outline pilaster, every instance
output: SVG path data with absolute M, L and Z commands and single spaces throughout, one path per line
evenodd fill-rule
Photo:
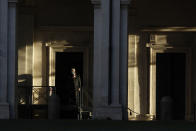
M 127 111 L 128 103 L 128 7 L 129 5 L 131 0 L 121 0 L 120 13 L 120 45 L 119 50 L 120 53 L 119 60 L 120 58 L 119 63 L 120 63 L 119 67 L 120 71 L 119 76 L 120 94 L 120 98 L 121 98 L 120 102 L 122 105 L 122 118 L 125 120 L 129 119 L 128 118 L 128 109 Z
M 7 102 L 7 53 L 8 55 L 7 51 L 8 29 L 8 0 L 1 0 L 0 3 L 0 119 L 8 119 L 9 117 L 9 106 Z
M 15 106 L 15 80 L 16 76 L 15 71 L 16 66 L 15 61 L 16 54 L 15 53 L 15 39 L 16 15 L 16 0 L 1 0 L 0 3 L 0 119 L 9 119 L 11 113 L 11 117 L 14 118 L 15 109 L 14 104 Z
M 8 3 L 8 76 L 7 80 L 8 84 L 7 83 L 8 97 L 8 101 L 10 109 L 10 118 L 15 118 L 16 114 L 15 115 L 16 110 L 15 103 L 15 97 L 16 79 L 16 57 L 17 59 L 16 50 L 16 4 L 17 0 L 9 0 Z
M 111 46 L 110 50 L 111 54 L 111 66 L 110 64 L 111 72 L 111 105 L 118 106 L 120 106 L 119 95 L 120 95 L 119 90 L 119 82 L 120 75 L 119 77 L 120 70 L 119 65 L 120 67 L 120 36 L 121 30 L 120 32 L 121 27 L 120 10 L 120 0 L 113 0 L 111 4 L 112 8 L 111 17 L 112 22 L 111 20 L 112 27 L 111 30 L 111 41 L 110 46 Z

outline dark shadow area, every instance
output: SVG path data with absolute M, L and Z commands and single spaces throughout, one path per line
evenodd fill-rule
M 81 121 L 61 120 L 0 120 L 0 124 L 1 130 L 6 131 L 14 131 L 12 130 L 21 131 L 35 131 L 33 130 L 40 131 L 90 131 L 195 131 L 196 129 L 196 124 L 195 122 L 185 121 L 151 121 L 147 122 L 139 121 L 117 121 L 95 120 Z
M 186 57 L 185 53 L 157 53 L 156 62 L 157 60 L 156 71 L 156 105 L 157 119 L 160 119 L 160 114 L 161 110 L 160 108 L 161 104 L 160 102 L 163 97 L 167 96 L 171 97 L 173 102 L 172 103 L 172 119 L 177 120 L 184 120 L 185 118 L 185 71 L 186 73 L 185 67 L 186 61 Z
M 83 54 L 81 53 L 71 53 L 61 52 L 63 53 L 57 52 L 56 55 L 56 73 L 55 78 L 56 88 L 56 92 L 60 99 L 60 119 L 77 119 L 78 112 L 78 108 L 77 101 L 79 96 L 76 97 L 76 90 L 74 86 L 74 83 L 72 71 L 73 68 L 76 69 L 76 72 L 80 77 L 82 83 L 83 69 Z
M 17 96 L 18 112 L 18 118 L 21 119 L 27 119 L 31 118 L 31 108 L 29 99 L 31 97 L 29 96 L 31 93 L 30 89 L 33 89 L 31 88 L 32 82 L 32 75 L 30 74 L 24 74 L 19 76 L 18 77 L 18 81 Z

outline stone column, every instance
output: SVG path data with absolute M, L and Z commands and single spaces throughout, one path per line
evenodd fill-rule
M 94 73 L 94 86 L 93 88 L 94 92 L 93 96 L 94 102 L 94 109 L 93 113 L 95 119 L 104 119 L 108 118 L 116 120 L 125 119 L 127 118 L 122 117 L 122 112 L 126 111 L 127 103 L 127 75 L 128 71 L 127 62 L 128 61 L 127 52 L 128 48 L 127 47 L 128 43 L 127 41 L 128 37 L 127 30 L 128 30 L 127 23 L 127 15 L 128 11 L 127 6 L 130 0 L 92 0 L 92 3 L 95 4 L 94 13 Z M 126 112 L 125 115 L 127 116 Z
M 112 26 L 111 33 L 111 38 L 112 40 L 110 44 L 111 48 L 110 53 L 111 51 L 111 63 L 110 67 L 112 68 L 111 73 L 111 105 L 110 105 L 112 109 L 116 111 L 112 113 L 118 113 L 118 116 L 115 116 L 122 119 L 126 119 L 128 118 L 127 109 L 127 105 L 128 97 L 127 99 L 128 83 L 128 5 L 130 1 L 128 0 L 112 0 L 111 2 L 112 10 L 111 15 L 112 20 L 111 22 Z
M 16 108 L 15 97 L 16 79 L 16 45 L 16 4 L 17 0 L 9 0 L 8 7 L 8 67 L 7 65 L 8 71 L 8 75 L 7 79 L 8 83 L 7 82 L 8 94 L 8 102 L 10 106 L 10 118 L 12 118 L 12 119 L 16 117 Z
M 7 53 L 7 47 L 8 29 L 8 0 L 0 0 L 0 119 L 8 119 L 9 117 L 9 106 L 7 102 Z
M 94 119 L 103 119 L 108 116 L 107 115 L 107 109 L 106 109 L 109 103 L 108 97 L 109 91 L 109 41 L 110 41 L 109 37 L 110 29 L 109 31 L 110 25 L 110 0 L 91 0 L 94 5 L 94 65 L 94 69 L 93 74 L 94 72 L 93 81 L 93 113 Z
M 121 18 L 120 11 L 120 0 L 113 0 L 111 3 L 112 9 L 111 16 L 112 20 L 111 22 L 112 26 L 111 31 L 111 42 L 110 44 L 111 48 L 110 53 L 111 51 L 111 63 L 110 68 L 112 68 L 111 71 L 111 105 L 114 106 L 120 106 L 119 95 L 119 83 L 120 73 L 119 75 L 120 68 L 119 70 L 120 62 L 119 64 L 120 60 L 120 36 L 121 30 L 120 32 L 121 26 L 121 21 L 120 16 Z
M 120 32 L 120 57 L 119 55 L 120 61 L 119 59 L 120 65 L 120 76 L 119 80 L 120 90 L 120 95 L 121 99 L 120 102 L 122 105 L 122 117 L 124 120 L 128 119 L 128 114 L 127 110 L 128 104 L 128 5 L 130 4 L 130 0 L 121 0 L 121 10 L 120 16 L 121 14 L 120 20 L 121 18 L 120 25 L 121 26 L 120 30 L 121 34 Z

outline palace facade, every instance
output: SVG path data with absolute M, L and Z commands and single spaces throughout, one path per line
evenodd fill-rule
M 0 119 L 101 119 L 124 120 L 160 120 L 166 115 L 167 119 L 182 120 L 191 120 L 195 119 L 196 87 L 196 47 L 196 19 L 194 16 L 196 2 L 193 0 L 136 0 L 0 0 Z M 168 117 L 163 111 L 170 112 Z

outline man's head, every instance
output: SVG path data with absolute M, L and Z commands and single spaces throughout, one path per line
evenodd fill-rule
M 76 69 L 74 68 L 72 68 L 72 74 L 73 78 L 76 78 Z

